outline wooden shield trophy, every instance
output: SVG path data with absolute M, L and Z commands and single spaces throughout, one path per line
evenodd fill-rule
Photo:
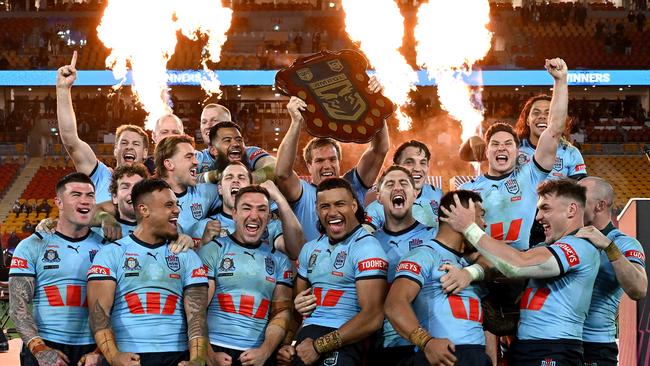
M 275 76 L 275 85 L 284 94 L 301 98 L 306 102 L 307 108 L 303 113 L 307 130 L 311 135 L 319 137 L 330 137 L 343 142 L 367 143 L 382 128 L 384 119 L 391 115 L 394 109 L 393 103 L 380 93 L 371 94 L 367 91 L 368 77 L 366 73 L 368 62 L 362 54 L 352 50 L 343 50 L 338 52 L 325 51 L 298 59 L 288 68 L 280 70 Z

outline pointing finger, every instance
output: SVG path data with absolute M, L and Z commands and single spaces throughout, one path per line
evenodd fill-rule
M 77 57 L 77 53 L 76 49 L 73 53 L 71 63 L 70 65 L 73 70 L 76 68 Z

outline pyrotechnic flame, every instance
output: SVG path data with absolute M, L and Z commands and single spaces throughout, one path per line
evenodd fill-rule
M 225 34 L 230 26 L 232 10 L 222 7 L 220 0 L 196 0 L 189 2 L 178 0 L 157 0 L 154 5 L 150 1 L 109 0 L 100 24 L 97 29 L 99 38 L 111 52 L 106 61 L 106 66 L 112 69 L 115 77 L 122 80 L 115 88 L 119 88 L 124 82 L 127 72 L 127 67 L 131 67 L 133 80 L 132 91 L 149 116 L 145 125 L 147 129 L 153 129 L 155 121 L 158 117 L 172 111 L 165 101 L 167 92 L 167 63 L 175 51 L 178 30 L 191 39 L 197 39 L 201 33 L 209 38 L 204 48 L 211 61 L 218 62 L 221 48 L 226 39 Z M 201 85 L 209 93 L 220 93 L 218 80 L 212 71 L 208 70 L 205 59 L 201 62 L 208 77 Z
M 471 91 L 462 79 L 463 73 L 471 73 L 472 64 L 486 56 L 491 47 L 491 34 L 486 27 L 489 22 L 489 0 L 430 0 L 430 2 L 421 5 L 418 10 L 418 23 L 415 28 L 414 34 L 416 39 L 417 63 L 428 70 L 429 78 L 435 78 L 439 97 L 442 106 L 454 118 L 460 121 L 462 126 L 462 139 L 464 140 L 473 135 L 483 119 L 483 111 L 475 108 L 471 103 L 472 95 Z
M 346 15 L 346 30 L 352 39 L 360 42 L 360 48 L 376 71 L 377 78 L 384 88 L 383 94 L 400 108 L 395 112 L 399 122 L 399 130 L 405 130 L 410 127 L 411 119 L 402 111 L 401 106 L 409 101 L 408 93 L 415 88 L 414 84 L 417 80 L 417 73 L 409 66 L 404 57 L 400 52 L 404 31 L 404 21 L 396 2 L 392 0 L 343 0 L 342 5 Z

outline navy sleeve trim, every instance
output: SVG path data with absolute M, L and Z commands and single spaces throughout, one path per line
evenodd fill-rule
M 36 274 L 24 273 L 11 273 L 10 272 L 9 277 L 36 277 Z
M 308 282 L 309 282 L 308 278 L 305 277 L 298 273 L 296 274 L 297 276 L 298 277 Z
M 97 172 L 99 165 L 100 162 L 99 159 L 97 159 L 96 164 L 92 171 L 91 172 L 88 176 L 89 177 L 93 177 L 93 175 Z
M 575 180 L 580 180 L 588 176 L 584 173 L 579 173 L 581 174 L 569 175 L 568 177 Z
M 564 267 L 560 258 L 556 252 L 549 247 L 546 247 L 551 253 L 556 260 L 559 266 L 560 270 L 560 276 L 565 274 L 565 272 Z
M 548 174 L 552 171 L 544 168 L 538 163 L 533 154 L 533 156 L 532 160 L 535 166 L 541 171 L 547 174 Z
M 387 279 L 387 275 L 373 275 L 369 276 L 366 276 L 355 278 L 355 282 L 363 280 L 378 279 Z
M 422 282 L 417 279 L 414 278 L 410 276 L 404 275 L 399 275 L 397 276 L 396 276 L 393 282 L 399 278 L 402 278 L 410 280 L 416 283 L 421 289 L 423 286 Z
M 627 258 L 626 256 L 626 259 L 632 263 L 639 265 L 645 270 L 645 263 L 638 259 L 634 258 Z
M 367 187 L 361 178 L 356 167 L 354 169 L 353 167 L 354 173 L 355 175 L 360 184 L 364 189 L 369 190 L 372 186 L 368 186 Z M 358 198 L 361 199 L 365 199 L 365 197 L 363 198 Z
M 116 282 L 118 281 L 115 278 L 107 276 L 103 276 L 101 277 L 92 277 L 87 279 L 87 281 L 93 281 L 110 280 Z
M 34 233 L 38 238 L 42 240 L 43 238 L 42 234 L 38 232 L 34 232 Z
M 208 287 L 208 283 L 196 283 L 194 284 L 190 284 L 183 287 L 183 290 L 185 290 L 189 288 L 196 287 Z

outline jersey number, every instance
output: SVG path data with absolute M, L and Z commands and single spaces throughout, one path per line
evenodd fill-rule
M 82 287 L 79 285 L 66 285 L 66 299 L 65 304 L 58 287 L 59 286 L 51 285 L 49 286 L 44 286 L 44 289 L 49 305 L 54 307 L 69 306 L 81 306 L 86 307 L 88 306 L 86 297 L 84 298 L 82 303 Z
M 230 294 L 220 293 L 216 295 L 220 308 L 225 312 L 239 314 L 250 318 L 265 319 L 268 312 L 270 303 L 268 299 L 265 298 L 261 300 L 260 304 L 255 312 L 254 311 L 255 297 L 250 295 L 240 295 L 239 306 L 239 310 L 236 309 L 232 296 Z
M 542 309 L 546 300 L 550 293 L 550 289 L 546 288 L 538 288 L 532 297 L 530 296 L 534 288 L 527 288 L 524 293 L 521 299 L 520 305 L 520 309 L 527 310 L 538 311 Z
M 464 299 L 457 295 L 449 295 L 448 299 L 451 309 L 454 318 L 473 321 L 479 322 L 481 323 L 483 319 L 483 314 L 479 300 L 474 298 L 469 298 L 469 315 L 463 300 Z
M 313 288 L 313 293 L 316 298 L 316 302 L 317 306 L 332 307 L 336 306 L 339 300 L 344 293 L 344 291 L 340 290 L 327 290 L 323 298 L 323 289 L 318 287 Z
M 166 298 L 163 304 L 161 300 L 161 293 L 155 292 L 146 292 L 145 295 L 146 300 L 143 307 L 140 297 L 137 293 L 130 293 L 125 295 L 124 297 L 131 314 L 145 314 L 168 315 L 174 314 L 178 301 L 178 296 L 170 294 Z
M 523 219 L 519 218 L 511 221 L 509 225 L 508 231 L 506 236 L 504 239 L 504 223 L 502 222 L 494 223 L 490 225 L 490 232 L 492 237 L 498 240 L 514 241 L 518 239 L 520 230 L 522 223 Z

